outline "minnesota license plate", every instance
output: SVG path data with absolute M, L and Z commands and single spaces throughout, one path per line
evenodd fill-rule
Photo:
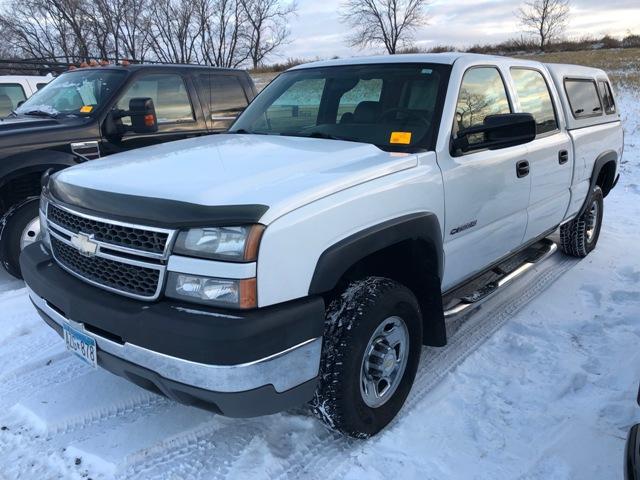
M 68 325 L 64 324 L 63 327 L 66 349 L 72 352 L 94 368 L 97 368 L 97 349 L 95 340 L 81 332 L 74 329 Z

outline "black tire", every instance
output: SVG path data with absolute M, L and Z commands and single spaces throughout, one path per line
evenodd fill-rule
M 39 215 L 39 197 L 30 197 L 10 208 L 8 212 L 3 216 L 0 222 L 0 261 L 8 273 L 17 278 L 22 278 L 19 262 L 21 237 L 25 229 L 30 222 Z
M 343 293 L 330 304 L 326 313 L 323 350 L 320 369 L 320 380 L 311 406 L 312 412 L 330 428 L 345 435 L 358 438 L 367 438 L 377 433 L 392 421 L 402 407 L 412 386 L 419 363 L 422 344 L 422 320 L 419 305 L 413 293 L 407 288 L 393 280 L 377 277 L 369 277 L 350 284 Z M 406 366 L 395 390 L 384 404 L 373 408 L 366 404 L 361 391 L 361 374 L 365 352 L 376 329 L 390 317 L 401 317 L 408 330 L 408 350 Z
M 601 230 L 603 214 L 603 193 L 600 187 L 596 186 L 589 197 L 588 205 L 584 213 L 579 217 L 561 226 L 560 231 L 560 246 L 563 252 L 568 255 L 580 258 L 586 257 L 596 246 Z

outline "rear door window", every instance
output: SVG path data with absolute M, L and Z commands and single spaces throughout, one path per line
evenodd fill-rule
M 215 74 L 217 75 L 199 75 L 198 79 L 200 90 L 205 97 L 202 102 L 209 108 L 208 117 L 214 120 L 218 119 L 227 120 L 235 118 L 247 105 L 248 101 L 240 80 L 237 76 Z
M 511 73 L 522 112 L 532 114 L 536 122 L 536 131 L 538 135 L 554 131 L 558 129 L 555 113 L 554 105 L 546 81 L 540 72 L 532 69 L 516 68 L 512 68 Z
M 0 117 L 5 117 L 18 107 L 19 103 L 27 99 L 23 87 L 19 84 L 0 84 Z
M 564 84 L 574 118 L 582 118 L 602 115 L 602 108 L 595 81 L 586 79 L 565 79 Z
M 616 109 L 615 104 L 610 86 L 608 82 L 603 81 L 599 81 L 598 83 L 600 94 L 602 101 L 605 113 L 607 115 L 616 113 Z

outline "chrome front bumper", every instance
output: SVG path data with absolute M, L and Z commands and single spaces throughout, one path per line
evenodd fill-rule
M 63 316 L 44 299 L 27 287 L 31 299 L 35 306 L 61 327 L 66 324 L 94 339 L 99 350 L 126 361 L 148 369 L 169 380 L 206 390 L 224 393 L 242 392 L 270 385 L 279 393 L 289 390 L 317 377 L 319 369 L 322 341 L 321 337 L 310 339 L 281 352 L 252 362 L 233 365 L 214 365 L 199 363 L 171 356 L 144 348 L 130 343 L 118 343 L 89 331 L 82 324 Z

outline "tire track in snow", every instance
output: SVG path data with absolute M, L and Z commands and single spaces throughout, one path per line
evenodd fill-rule
M 452 326 L 455 331 L 449 332 L 449 344 L 443 348 L 424 348 L 421 357 L 421 364 L 412 389 L 405 405 L 398 416 L 380 436 L 385 436 L 397 428 L 398 424 L 407 413 L 415 409 L 419 404 L 444 378 L 499 329 L 515 314 L 538 296 L 566 272 L 580 262 L 575 259 L 556 254 L 513 283 L 502 292 L 474 310 L 451 322 L 448 327 Z M 308 445 L 300 445 L 297 453 L 283 462 L 280 472 L 270 478 L 277 479 L 284 479 L 301 477 L 322 479 L 331 478 L 342 478 L 346 473 L 347 468 L 346 463 L 352 458 L 351 454 L 362 446 L 361 442 L 341 437 L 328 431 L 323 435 L 318 435 Z M 367 441 L 374 442 L 380 441 L 375 438 Z
M 200 478 L 225 478 L 251 454 L 252 441 L 262 442 L 269 448 L 277 449 L 278 436 L 269 435 L 282 418 L 282 414 L 261 419 L 239 420 L 214 417 L 195 430 L 184 431 L 169 439 L 159 438 L 153 446 L 136 452 L 132 458 L 123 458 L 119 478 L 180 478 L 185 480 Z M 452 329 L 449 346 L 441 349 L 425 348 L 421 357 L 421 366 L 414 386 L 400 417 L 389 426 L 385 436 L 397 428 L 404 415 L 415 408 L 441 380 L 503 325 L 517 312 L 547 288 L 578 261 L 556 255 L 517 281 L 496 298 L 448 325 Z M 345 473 L 350 459 L 362 446 L 362 442 L 344 438 L 319 426 L 303 432 L 291 453 L 283 456 L 270 478 L 308 477 L 321 479 L 339 478 Z M 22 390 L 20 396 L 72 380 L 91 370 L 76 359 L 62 352 L 54 356 L 53 364 L 11 379 L 0 386 L 0 399 L 6 399 L 8 393 Z M 79 416 L 54 432 L 58 436 L 73 435 L 80 432 L 84 435 L 114 418 L 136 415 L 151 415 L 168 400 L 160 397 L 130 405 L 119 406 L 88 416 Z M 36 448 L 39 442 L 29 442 Z
M 144 461 L 134 462 L 117 478 L 144 478 L 149 480 L 153 479 L 176 478 L 186 480 L 202 478 L 203 471 L 207 471 L 207 478 L 223 478 L 236 459 L 240 457 L 253 438 L 263 436 L 268 428 L 260 421 L 227 420 L 220 417 L 213 417 L 213 420 L 195 431 L 187 432 L 171 439 L 159 442 L 156 446 L 144 452 L 140 452 L 138 456 L 144 456 Z

